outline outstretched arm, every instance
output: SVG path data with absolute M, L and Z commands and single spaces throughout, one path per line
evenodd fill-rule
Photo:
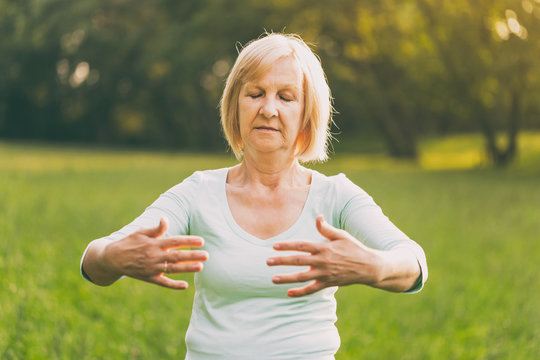
M 185 289 L 189 286 L 186 281 L 176 280 L 164 276 L 164 272 L 171 273 L 197 272 L 202 270 L 204 261 L 208 260 L 208 252 L 200 250 L 178 250 L 187 247 L 200 247 L 204 243 L 201 237 L 188 235 L 184 236 L 161 237 L 167 231 L 168 225 L 166 219 L 162 218 L 158 226 L 138 231 L 120 240 L 112 242 L 106 239 L 94 240 L 89 246 L 82 262 L 82 269 L 96 285 L 107 286 L 113 283 L 122 276 L 127 276 L 173 289 Z
M 397 292 L 407 291 L 414 286 L 421 275 L 420 267 L 414 253 L 407 248 L 398 246 L 390 250 L 379 250 L 370 248 L 364 245 L 347 232 L 332 226 L 325 221 L 321 214 L 316 219 L 317 230 L 331 242 L 317 243 L 305 241 L 277 243 L 273 246 L 277 250 L 292 250 L 306 252 L 306 255 L 295 255 L 269 258 L 266 263 L 271 266 L 284 265 L 310 266 L 309 270 L 302 272 L 284 275 L 277 275 L 272 280 L 277 284 L 313 281 L 304 287 L 290 289 L 287 294 L 292 297 L 304 296 L 328 287 L 355 284 L 363 284 L 382 289 Z

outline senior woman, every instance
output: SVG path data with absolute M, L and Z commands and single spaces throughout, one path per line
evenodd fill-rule
M 333 359 L 340 343 L 336 326 L 336 301 L 334 295 L 339 285 L 361 284 L 396 292 L 415 292 L 421 289 L 427 277 L 427 266 L 423 249 L 391 223 L 369 195 L 342 174 L 328 177 L 299 163 L 325 160 L 331 116 L 331 96 L 320 62 L 310 49 L 298 36 L 285 34 L 269 34 L 248 44 L 240 53 L 228 77 L 221 102 L 221 121 L 227 141 L 240 162 L 234 167 L 196 172 L 164 193 L 133 222 L 109 236 L 90 243 L 81 261 L 82 274 L 89 280 L 103 286 L 111 284 L 124 275 L 175 289 L 186 289 L 188 283 L 165 276 L 171 273 L 195 272 L 196 289 L 190 324 L 186 335 L 187 359 Z

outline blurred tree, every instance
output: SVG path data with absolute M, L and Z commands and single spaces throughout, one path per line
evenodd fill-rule
M 420 96 L 411 100 L 410 95 L 419 95 L 421 90 L 414 78 L 415 54 L 399 48 L 410 34 L 410 26 L 399 21 L 402 13 L 409 14 L 406 3 L 389 4 L 385 2 L 373 2 L 369 1 L 355 2 L 338 2 L 341 6 L 333 7 L 334 14 L 323 16 L 322 34 L 332 34 L 328 36 L 323 35 L 321 41 L 327 42 L 323 46 L 326 56 L 335 57 L 337 51 L 340 57 L 330 63 L 329 74 L 340 83 L 347 83 L 345 92 L 336 95 L 342 102 L 347 119 L 352 120 L 366 117 L 371 120 L 382 135 L 391 156 L 415 158 L 417 154 L 417 136 L 418 130 L 417 113 Z M 343 21 L 350 16 L 350 22 Z
M 333 87 L 338 109 L 341 113 L 340 123 L 345 133 L 357 136 L 360 130 L 358 124 L 372 119 L 385 140 L 391 155 L 409 157 L 417 156 L 416 141 L 418 133 L 481 130 L 485 136 L 487 152 L 495 165 L 502 166 L 512 161 L 517 151 L 517 135 L 525 117 L 531 127 L 534 116 L 538 117 L 538 81 L 540 65 L 536 59 L 539 50 L 540 3 L 536 1 L 445 1 L 420 0 L 352 1 L 343 0 L 333 2 L 330 8 L 326 2 L 297 3 L 295 17 L 291 19 L 291 28 L 310 35 L 312 40 L 319 45 Z
M 213 151 L 225 147 L 220 131 L 217 106 L 226 75 L 237 54 L 237 48 L 266 30 L 296 32 L 313 44 L 326 69 L 338 112 L 336 119 L 343 138 L 359 142 L 381 136 L 390 154 L 399 157 L 417 157 L 417 138 L 424 134 L 482 130 L 486 137 L 487 149 L 496 165 L 508 164 L 516 154 L 518 129 L 540 125 L 540 64 L 535 60 L 539 51 L 540 3 L 536 0 L 462 0 L 438 2 L 431 0 L 337 0 L 331 3 L 321 0 L 248 0 L 241 2 L 230 0 L 148 0 L 143 2 L 124 0 L 0 0 L 0 64 L 0 137 L 80 141 Z
M 536 1 L 511 1 L 507 0 L 461 1 L 445 2 L 426 0 L 417 0 L 418 6 L 424 15 L 428 38 L 433 45 L 443 70 L 440 77 L 451 97 L 447 100 L 453 105 L 454 110 L 446 109 L 460 121 L 468 120 L 475 121 L 485 136 L 488 154 L 496 166 L 505 166 L 515 158 L 517 150 L 517 136 L 522 123 L 525 103 L 530 94 L 538 88 L 538 54 L 540 54 L 540 4 Z
M 225 77 L 236 56 L 235 41 L 243 43 L 260 35 L 265 26 L 264 19 L 269 10 L 267 4 L 256 1 L 237 2 L 228 0 L 178 1 L 156 1 L 135 2 L 124 0 L 83 0 L 79 1 L 51 0 L 21 2 L 0 0 L 0 28 L 7 36 L 0 39 L 0 49 L 7 55 L 0 60 L 3 68 L 8 70 L 3 76 L 0 87 L 0 134 L 4 137 L 58 140 L 97 141 L 102 143 L 147 145 L 211 151 L 223 148 L 225 143 L 220 134 L 218 104 Z

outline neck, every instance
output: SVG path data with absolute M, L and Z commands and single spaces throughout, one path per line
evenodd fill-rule
M 278 159 L 274 156 L 265 156 L 264 154 L 255 158 L 246 153 L 241 164 L 235 168 L 231 175 L 231 180 L 238 184 L 249 185 L 261 185 L 270 188 L 277 188 L 283 186 L 300 186 L 308 184 L 306 181 L 306 171 L 299 163 L 297 159 L 293 157 L 285 159 Z

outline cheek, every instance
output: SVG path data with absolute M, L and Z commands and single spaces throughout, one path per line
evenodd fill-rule
M 242 120 L 247 120 L 249 121 L 252 117 L 253 119 L 254 114 L 258 113 L 258 108 L 257 104 L 252 102 L 246 101 L 239 101 L 239 118 Z
M 238 114 L 238 120 L 240 128 L 242 128 L 244 123 L 245 123 L 247 118 L 248 118 L 248 108 L 245 103 L 244 103 L 240 101 L 239 103 Z
M 240 111 L 238 115 L 238 122 L 239 134 L 241 139 L 245 139 L 249 134 L 253 117 L 245 110 L 248 110 L 244 108 L 244 111 Z
M 295 109 L 294 113 L 292 117 L 293 118 L 295 119 L 295 126 L 297 131 L 300 131 L 302 127 L 303 119 L 303 109 L 299 108 L 300 109 Z

